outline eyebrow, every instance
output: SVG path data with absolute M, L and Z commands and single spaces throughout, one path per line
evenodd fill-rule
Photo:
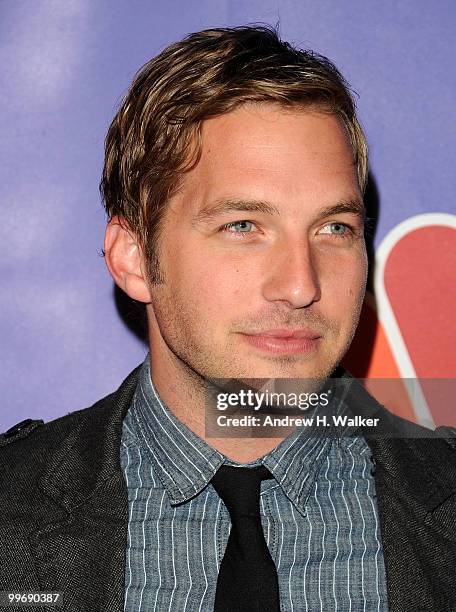
M 366 212 L 364 204 L 362 200 L 356 199 L 350 200 L 342 201 L 335 205 L 323 208 L 318 211 L 318 218 L 324 218 L 333 215 L 345 213 L 357 215 L 363 219 L 367 218 L 366 217 Z
M 210 221 L 220 215 L 229 213 L 234 211 L 249 212 L 259 212 L 271 215 L 279 215 L 280 213 L 276 207 L 268 203 L 261 200 L 227 199 L 225 200 L 218 200 L 212 204 L 201 209 L 193 218 L 193 223 L 197 223 Z
M 267 202 L 260 200 L 228 199 L 214 201 L 214 203 L 201 209 L 193 218 L 192 223 L 197 224 L 203 222 L 208 222 L 221 215 L 235 211 L 244 212 L 258 212 L 270 215 L 280 215 L 280 211 L 273 205 Z M 362 200 L 355 198 L 341 201 L 334 205 L 325 207 L 318 210 L 316 216 L 318 220 L 332 215 L 344 213 L 354 214 L 365 220 L 365 208 Z

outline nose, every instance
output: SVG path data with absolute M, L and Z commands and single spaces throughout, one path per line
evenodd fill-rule
M 311 250 L 307 240 L 286 245 L 282 243 L 276 247 L 275 252 L 271 254 L 271 258 L 268 262 L 268 268 L 265 280 L 263 284 L 263 297 L 269 302 L 281 302 L 289 307 L 294 309 L 306 307 L 319 300 L 321 296 L 321 292 L 317 269 L 313 260 Z

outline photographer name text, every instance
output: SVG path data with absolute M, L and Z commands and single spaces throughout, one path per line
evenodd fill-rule
M 264 427 L 268 426 L 273 427 L 329 427 L 332 425 L 338 427 L 377 427 L 380 420 L 379 418 L 368 418 L 359 416 L 349 417 L 345 415 L 333 415 L 329 417 L 325 415 L 307 418 L 291 416 L 275 417 L 268 415 L 260 417 L 249 415 L 245 415 L 241 417 L 230 417 L 226 415 L 218 415 L 216 424 L 220 427 Z

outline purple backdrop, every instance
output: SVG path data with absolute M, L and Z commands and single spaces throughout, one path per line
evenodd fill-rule
M 0 190 L 2 207 L 1 231 L 1 393 L 0 430 L 28 417 L 48 420 L 89 404 L 116 388 L 125 376 L 144 356 L 147 348 L 133 336 L 120 319 L 113 298 L 113 285 L 100 255 L 105 219 L 98 195 L 104 136 L 117 104 L 138 68 L 167 44 L 192 31 L 212 26 L 232 26 L 254 22 L 279 23 L 283 37 L 329 56 L 337 64 L 359 95 L 358 109 L 370 143 L 372 169 L 379 193 L 381 211 L 376 242 L 403 219 L 424 212 L 452 212 L 454 208 L 456 123 L 454 119 L 456 4 L 450 0 L 433 3 L 423 0 L 342 3 L 328 0 L 214 0 L 153 2 L 142 0 L 125 2 L 102 0 L 16 0 L 0 3 L 0 45 L 2 72 L 0 83 L 2 149 Z

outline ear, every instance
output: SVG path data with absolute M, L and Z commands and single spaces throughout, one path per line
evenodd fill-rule
M 116 284 L 128 295 L 135 300 L 147 303 L 151 302 L 151 298 L 147 283 L 146 268 L 143 255 L 137 239 L 124 220 L 115 215 L 109 222 L 106 228 L 104 244 L 105 259 L 108 269 Z

